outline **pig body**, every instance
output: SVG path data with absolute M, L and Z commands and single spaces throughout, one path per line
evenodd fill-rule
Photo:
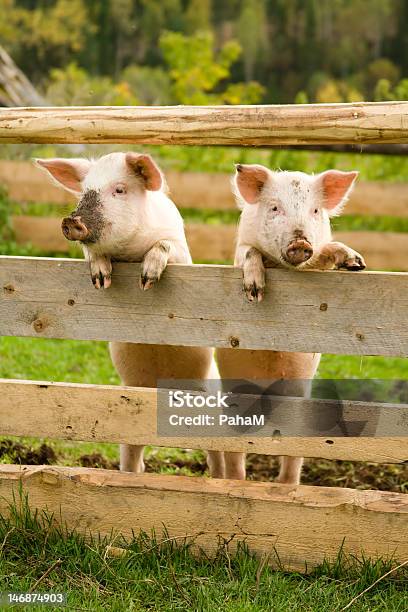
M 182 217 L 174 204 L 166 195 L 164 179 L 160 171 L 150 156 L 131 153 L 114 153 L 93 161 L 78 159 L 37 160 L 38 165 L 49 172 L 55 182 L 80 197 L 76 211 L 62 221 L 62 229 L 67 239 L 80 241 L 89 264 L 92 281 L 96 289 L 108 289 L 111 285 L 112 261 L 141 262 L 140 287 L 144 290 L 150 289 L 159 279 L 168 263 L 192 264 L 185 236 Z M 112 360 L 124 385 L 156 388 L 158 379 L 197 379 L 199 387 L 205 390 L 205 379 L 218 376 L 211 348 L 135 344 L 119 342 L 111 342 L 110 349 Z M 141 473 L 144 469 L 143 446 L 121 445 L 121 470 Z M 210 474 L 217 477 L 223 477 L 223 458 L 221 453 L 209 453 Z
M 331 240 L 330 216 L 340 213 L 352 188 L 357 172 L 344 173 L 333 170 L 314 176 L 298 172 L 273 172 L 262 166 L 250 166 L 238 165 L 232 186 L 242 210 L 239 227 L 235 259 L 235 265 L 242 268 L 244 291 L 249 301 L 262 301 L 265 289 L 265 267 L 280 267 L 292 269 L 335 269 L 357 270 L 364 269 L 365 264 L 361 255 L 346 245 Z M 275 381 L 282 380 L 289 381 L 282 395 L 310 397 L 311 383 L 319 365 L 320 355 L 316 354 L 267 351 L 217 349 L 217 360 L 221 379 L 247 379 L 253 381 L 267 381 L 268 386 Z M 299 457 L 282 457 L 278 482 L 292 484 L 299 483 L 303 459 Z M 225 453 L 225 477 L 245 479 L 245 455 L 241 453 Z

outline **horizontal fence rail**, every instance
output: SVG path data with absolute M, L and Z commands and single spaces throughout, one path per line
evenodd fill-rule
M 238 210 L 231 189 L 231 179 L 233 168 L 230 173 L 210 173 L 166 171 L 166 177 L 170 190 L 170 195 L 178 207 L 201 209 L 226 210 Z M 34 166 L 31 162 L 0 160 L 0 183 L 6 186 L 10 198 L 19 202 L 29 202 L 67 204 L 75 205 L 75 196 L 52 184 L 47 178 L 44 172 Z M 408 217 L 408 187 L 405 183 L 382 182 L 371 182 L 357 181 L 356 185 L 345 208 L 345 214 Z
M 278 144 L 333 144 L 408 143 L 408 102 L 386 102 L 307 105 L 218 106 L 121 107 L 49 107 L 0 109 L 0 143 L 131 143 L 152 144 L 260 146 Z
M 340 437 L 336 431 L 319 432 L 321 437 L 311 437 L 317 432 L 305 424 L 303 437 L 278 437 L 252 435 L 229 437 L 204 436 L 172 437 L 157 435 L 158 390 L 154 389 L 129 387 L 5 380 L 0 382 L 0 435 L 15 436 L 28 436 L 98 442 L 109 442 L 236 452 L 248 452 L 260 454 L 320 457 L 331 459 L 342 459 L 388 463 L 403 463 L 408 460 L 408 405 L 387 404 L 374 402 L 342 401 L 344 420 L 343 427 L 350 432 L 357 421 L 366 423 L 361 437 Z M 280 406 L 287 406 L 294 420 L 305 422 L 308 416 L 323 406 L 330 410 L 339 403 L 333 400 L 310 400 L 302 398 L 279 398 Z M 390 430 L 397 431 L 399 437 L 368 437 L 368 434 L 386 436 Z
M 231 553 L 235 551 L 239 542 L 244 542 L 251 552 L 267 558 L 269 563 L 281 568 L 303 571 L 310 570 L 324 560 L 335 561 L 339 553 L 365 559 L 392 558 L 397 562 L 406 561 L 408 554 L 407 519 L 408 515 L 408 499 L 406 495 L 394 493 L 308 486 L 283 486 L 279 484 L 156 475 L 137 475 L 99 469 L 0 465 L 0 512 L 5 515 L 10 512 L 10 506 L 19 497 L 20 485 L 29 496 L 30 507 L 53 515 L 55 521 L 86 534 L 92 533 L 109 536 L 121 534 L 128 538 L 141 531 L 154 534 L 157 540 L 187 542 L 194 551 L 203 550 L 212 557 L 224 547 Z
M 408 356 L 408 292 L 407 275 L 403 273 L 303 272 L 280 270 L 268 270 L 266 296 L 262 303 L 249 303 L 242 292 L 242 270 L 226 266 L 169 266 L 157 286 L 146 292 L 139 290 L 140 265 L 124 263 L 114 264 L 112 287 L 105 291 L 96 291 L 92 285 L 86 262 L 78 260 L 9 257 L 3 256 L 0 260 L 1 299 L 0 304 L 0 335 L 124 341 L 140 343 L 258 349 L 346 354 Z

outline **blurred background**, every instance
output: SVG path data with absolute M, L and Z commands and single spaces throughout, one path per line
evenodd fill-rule
M 408 2 L 401 0 L 181 0 L 0 0 L 0 106 L 80 105 L 124 105 L 324 103 L 401 100 L 408 99 Z M 153 154 L 166 173 L 174 201 L 180 207 L 195 262 L 231 263 L 238 214 L 228 185 L 234 162 L 261 163 L 273 169 L 298 170 L 317 173 L 332 168 L 361 171 L 359 182 L 343 216 L 333 221 L 335 236 L 363 253 L 371 270 L 408 270 L 408 205 L 406 145 L 390 145 L 383 154 L 363 147 L 352 152 L 337 152 L 332 149 L 304 150 L 171 146 L 137 147 Z M 83 256 L 62 237 L 59 220 L 74 208 L 73 196 L 54 188 L 31 162 L 31 157 L 100 155 L 124 146 L 4 145 L 0 147 L 0 252 L 6 255 Z M 0 377 L 118 384 L 104 343 L 4 337 L 0 341 Z M 79 463 L 83 465 L 117 465 L 117 446 L 46 442 L 0 440 L 0 461 Z M 406 469 L 399 466 L 370 466 L 341 462 L 310 461 L 305 471 L 306 482 L 403 490 L 407 485 Z M 407 379 L 406 359 L 324 355 L 319 372 L 321 378 Z M 201 472 L 202 455 L 159 449 L 152 454 L 150 468 L 186 473 Z M 275 468 L 273 458 L 252 459 L 257 464 L 250 477 L 268 479 Z M 406 401 L 406 387 L 394 387 L 394 401 Z
M 403 0 L 226 0 L 219 2 L 212 0 L 1 0 L 0 25 L 1 44 L 48 102 L 55 105 L 168 104 L 335 102 L 405 99 L 408 91 L 408 37 L 407 32 L 408 4 Z

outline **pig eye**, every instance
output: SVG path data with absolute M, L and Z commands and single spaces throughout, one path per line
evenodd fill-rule
M 318 209 L 316 209 L 318 208 L 314 209 L 314 214 L 317 214 L 318 213 Z
M 276 211 L 274 212 L 278 211 L 278 207 L 276 206 L 275 205 L 272 209 L 272 211 Z
M 114 193 L 120 195 L 127 193 L 126 192 L 126 190 L 124 186 L 118 185 L 115 189 Z

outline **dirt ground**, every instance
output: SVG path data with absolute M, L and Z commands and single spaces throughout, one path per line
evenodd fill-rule
M 364 489 L 374 489 L 398 492 L 406 492 L 408 488 L 408 465 L 380 464 L 336 460 L 332 461 L 321 459 L 306 459 L 302 476 L 302 483 L 325 486 L 337 486 Z M 64 458 L 60 455 L 50 446 L 45 443 L 36 448 L 9 439 L 0 440 L 0 460 L 18 464 L 39 465 L 49 465 L 61 463 Z M 146 472 L 159 472 L 163 467 L 175 473 L 187 470 L 193 474 L 202 475 L 206 472 L 205 461 L 201 462 L 187 455 L 182 459 L 170 459 L 163 462 L 159 460 L 153 454 L 146 457 Z M 260 481 L 272 481 L 278 474 L 278 462 L 276 458 L 270 456 L 249 454 L 247 458 L 247 471 L 249 480 Z M 90 454 L 84 454 L 79 457 L 78 464 L 87 467 L 111 469 L 119 469 L 118 461 L 111 461 L 98 452 Z

